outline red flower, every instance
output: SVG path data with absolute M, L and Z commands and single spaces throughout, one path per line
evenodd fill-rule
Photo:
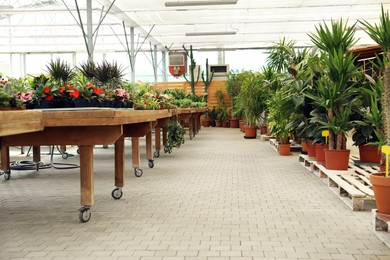
M 76 98 L 77 99 L 79 97 L 80 93 L 77 89 L 75 89 L 69 93 L 70 96 Z
M 104 90 L 105 89 L 99 88 L 94 90 L 94 94 L 98 95 L 104 92 Z
M 53 95 L 49 95 L 45 97 L 45 100 L 48 101 L 53 100 L 54 96 Z
M 143 102 L 145 106 L 147 103 L 146 101 Z
M 66 89 L 66 87 L 65 86 L 61 86 L 58 91 L 58 92 L 62 94 Z
M 50 88 L 48 86 L 44 86 L 44 92 L 45 94 L 49 94 L 50 92 Z
M 96 89 L 96 86 L 90 83 L 86 85 L 85 88 L 89 88 Z
M 68 85 L 68 89 L 70 90 L 74 90 L 75 87 L 72 85 Z

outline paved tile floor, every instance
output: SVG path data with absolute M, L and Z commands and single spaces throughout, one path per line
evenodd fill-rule
M 141 154 L 144 175 L 139 178 L 135 177 L 130 162 L 130 142 L 126 142 L 129 161 L 126 165 L 126 177 L 123 197 L 119 200 L 111 199 L 111 192 L 114 187 L 113 168 L 113 145 L 107 149 L 95 148 L 95 201 L 90 222 L 83 224 L 79 223 L 78 212 L 80 198 L 78 169 L 68 170 L 45 169 L 38 172 L 14 172 L 10 181 L 0 180 L 0 259 L 119 259 L 142 260 L 222 260 L 293 259 L 390 259 L 390 250 L 371 231 L 370 212 L 353 212 L 329 190 L 322 181 L 307 171 L 299 164 L 297 155 L 279 157 L 268 143 L 258 140 L 244 140 L 238 129 L 204 128 L 194 140 L 187 140 L 185 144 L 170 155 L 162 153 L 155 163 L 155 168 L 149 170 L 145 156 Z M 79 162 L 77 155 L 64 161 L 60 156 L 53 157 L 56 162 Z M 27 159 L 14 153 L 13 160 Z M 49 156 L 42 156 L 43 161 L 48 162 Z M 75 152 L 75 148 L 69 148 L 70 153 Z

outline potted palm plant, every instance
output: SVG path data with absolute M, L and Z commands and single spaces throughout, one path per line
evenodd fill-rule
M 267 96 L 264 90 L 263 78 L 261 73 L 248 72 L 246 76 L 242 83 L 241 90 L 238 97 L 244 110 L 246 126 L 245 124 L 245 138 L 256 138 L 257 134 L 257 123 L 266 107 Z
M 325 149 L 325 168 L 335 170 L 347 170 L 348 166 L 350 150 L 346 149 L 346 133 L 353 128 L 353 123 L 349 119 L 357 104 L 357 92 L 356 83 L 353 79 L 358 75 L 354 62 L 353 54 L 346 52 L 355 42 L 354 38 L 355 24 L 348 26 L 342 19 L 338 21 L 332 20 L 330 28 L 326 24 L 316 27 L 317 34 L 309 34 L 312 41 L 317 47 L 323 51 L 321 58 L 325 67 L 320 79 L 316 85 L 316 94 L 309 95 L 316 105 L 324 108 L 326 112 L 325 120 L 318 122 L 323 130 L 329 130 L 329 149 Z
M 384 10 L 383 6 L 382 4 L 381 11 L 380 20 L 379 24 L 372 25 L 366 21 L 361 21 L 361 24 L 366 27 L 366 31 L 369 36 L 382 47 L 384 54 L 384 64 L 385 62 L 384 71 L 383 100 L 382 106 L 385 112 L 384 115 L 385 129 L 384 140 L 386 145 L 390 145 L 390 116 L 387 111 L 390 111 L 390 54 L 390 19 L 389 12 Z M 371 174 L 370 179 L 374 192 L 379 213 L 390 214 L 390 178 L 387 178 L 387 171 L 386 174 L 381 173 L 375 174 Z
M 268 99 L 267 103 L 268 113 L 267 120 L 270 132 L 274 136 L 278 139 L 278 151 L 280 155 L 290 155 L 290 135 L 291 133 L 288 127 L 292 113 L 292 109 L 290 96 L 286 95 L 286 91 L 282 89 L 275 91 L 275 93 Z

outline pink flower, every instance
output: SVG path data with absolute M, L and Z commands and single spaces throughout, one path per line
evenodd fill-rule
M 123 97 L 125 93 L 125 90 L 123 89 L 115 89 L 115 90 L 117 93 L 119 97 Z

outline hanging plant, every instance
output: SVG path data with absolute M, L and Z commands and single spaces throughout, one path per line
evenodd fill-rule
M 185 132 L 184 128 L 178 121 L 174 120 L 175 121 L 170 121 L 167 126 L 167 132 L 168 136 L 166 145 L 164 147 L 164 152 L 166 153 L 170 153 L 172 152 L 172 148 L 175 147 L 179 148 L 183 143 L 184 145 L 185 140 L 184 138 Z

